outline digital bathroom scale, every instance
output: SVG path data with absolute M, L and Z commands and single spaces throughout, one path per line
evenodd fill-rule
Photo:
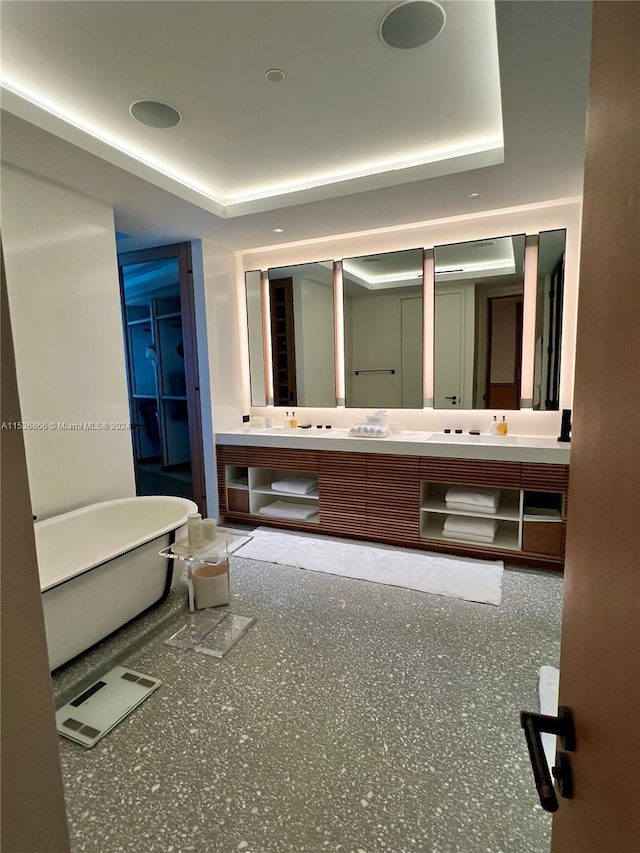
M 79 695 L 56 711 L 57 730 L 59 734 L 86 747 L 92 747 L 163 683 L 158 679 L 122 666 L 116 666 L 101 677 Z

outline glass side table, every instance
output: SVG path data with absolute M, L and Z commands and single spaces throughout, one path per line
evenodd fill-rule
M 234 549 L 253 539 L 252 534 L 226 528 L 217 528 L 217 536 L 198 548 L 189 548 L 186 539 L 176 542 L 160 551 L 160 556 L 170 559 L 179 560 L 186 563 L 189 612 L 193 613 L 197 609 L 224 605 L 229 603 L 229 573 L 228 556 Z

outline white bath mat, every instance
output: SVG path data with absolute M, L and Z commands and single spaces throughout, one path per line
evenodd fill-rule
M 539 671 L 539 687 L 540 713 L 551 716 L 557 716 L 558 712 L 559 682 L 559 669 L 549 666 L 542 666 Z M 550 770 L 555 763 L 556 736 L 552 734 L 542 733 L 542 739 L 543 747 Z
M 363 543 L 317 535 L 276 531 L 266 528 L 259 528 L 253 532 L 253 539 L 235 551 L 237 556 L 364 580 L 472 601 L 500 605 L 503 562 L 459 558 L 407 549 Z

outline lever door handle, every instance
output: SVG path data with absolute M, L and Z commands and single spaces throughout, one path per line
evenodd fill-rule
M 558 801 L 544 751 L 541 736 L 543 732 L 558 735 L 563 750 L 574 751 L 576 747 L 575 731 L 572 714 L 569 708 L 560 706 L 557 717 L 522 711 L 520 717 L 526 740 L 532 766 L 536 787 L 542 808 L 547 811 L 554 812 L 558 810 Z M 567 756 L 559 755 L 558 760 L 553 769 L 553 776 L 558 782 L 559 791 L 564 798 L 570 799 L 573 795 L 573 788 L 570 764 Z
M 452 401 L 452 405 L 456 405 L 457 401 L 457 395 L 453 395 L 451 396 L 445 396 L 444 400 L 448 400 Z

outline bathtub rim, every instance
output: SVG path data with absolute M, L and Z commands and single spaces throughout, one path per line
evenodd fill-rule
M 199 511 L 197 505 L 191 499 L 168 495 L 159 496 L 137 496 L 100 501 L 41 520 L 34 521 L 34 530 L 44 528 L 62 520 L 86 514 L 97 507 L 105 507 L 117 504 L 135 503 L 141 500 L 155 503 L 161 501 L 172 500 L 184 505 L 184 514 L 168 524 L 156 529 L 144 536 L 119 546 L 117 550 L 101 555 L 99 559 L 86 565 L 74 572 L 61 579 L 43 586 L 41 581 L 41 594 L 56 588 L 67 582 L 99 567 L 120 556 L 136 549 L 159 537 L 176 530 L 186 524 L 188 515 Z

